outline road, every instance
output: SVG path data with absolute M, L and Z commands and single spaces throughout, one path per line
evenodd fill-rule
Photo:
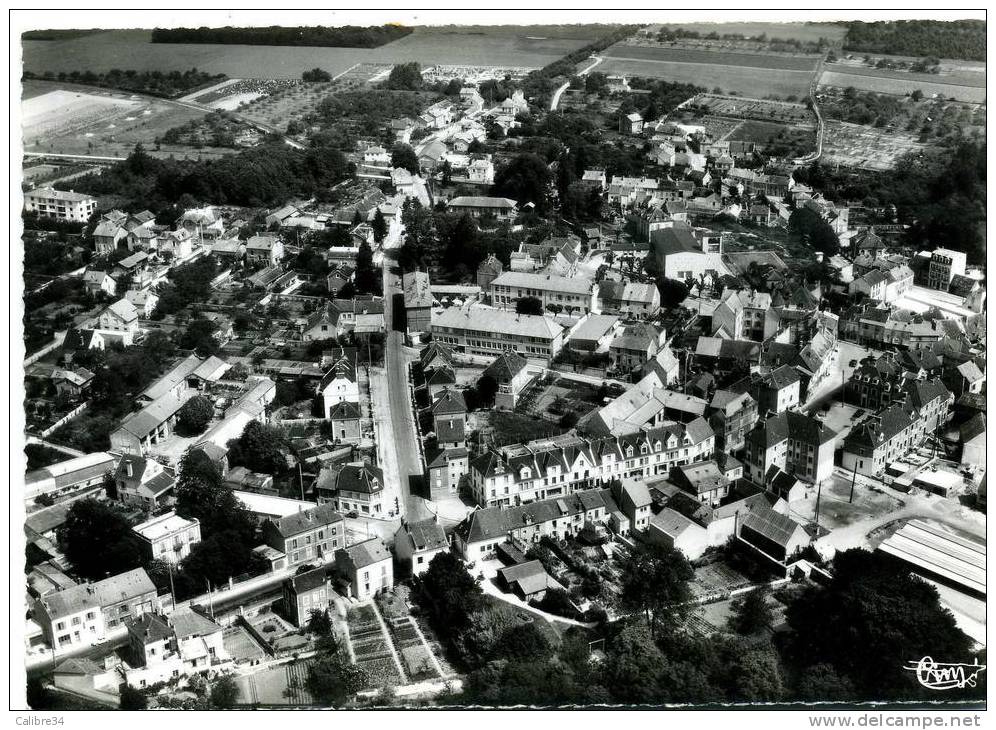
M 403 514 L 410 521 L 428 519 L 435 514 L 427 500 L 411 492 L 412 478 L 423 476 L 422 464 L 418 451 L 418 445 L 408 381 L 408 367 L 409 357 L 404 346 L 404 332 L 397 329 L 397 321 L 394 314 L 394 296 L 401 294 L 400 278 L 392 272 L 393 258 L 385 255 L 383 271 L 383 286 L 385 309 L 385 321 L 389 324 L 385 347 L 385 365 L 389 396 L 388 403 L 390 414 L 374 414 L 393 426 L 392 439 L 386 439 L 393 444 L 396 472 L 393 476 L 385 473 L 385 480 L 396 478 L 401 496 L 399 500 Z
M 833 400 L 843 400 L 842 384 L 850 378 L 856 368 L 849 365 L 853 361 L 859 361 L 869 355 L 879 355 L 880 351 L 843 340 L 837 340 L 837 353 L 831 356 L 836 360 L 831 365 L 831 371 L 809 396 L 800 409 L 810 415 L 815 415 L 824 404 Z
M 563 94 L 569 87 L 569 81 L 556 90 L 551 100 L 550 110 L 555 111 Z M 583 70 L 578 73 L 578 76 L 584 76 L 591 71 L 591 70 L 604 61 L 604 57 L 595 56 L 593 62 Z
M 807 164 L 819 160 L 822 154 L 822 150 L 824 134 L 824 121 L 818 106 L 816 97 L 819 84 L 827 54 L 825 52 L 821 57 L 816 67 L 810 87 L 809 96 L 812 108 L 817 120 L 816 145 L 813 153 L 794 160 L 795 164 Z

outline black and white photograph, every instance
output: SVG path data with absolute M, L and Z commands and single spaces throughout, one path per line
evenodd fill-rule
M 983 728 L 987 695 L 987 22 L 985 9 L 466 9 L 426 10 L 10 10 L 10 712 L 21 725 L 175 728 L 179 711 L 296 711 L 294 722 L 316 727 L 331 719 L 314 711 L 410 711 L 402 720 L 467 727 L 466 711 L 655 710 L 678 730 L 736 718 L 752 727 Z

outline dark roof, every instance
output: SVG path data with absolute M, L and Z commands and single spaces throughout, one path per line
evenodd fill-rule
M 336 563 L 345 562 L 351 563 L 353 568 L 358 570 L 382 561 L 391 559 L 391 555 L 379 538 L 374 537 L 360 543 L 338 550 L 336 554 Z
M 313 529 L 318 526 L 343 521 L 342 515 L 337 512 L 332 504 L 326 504 L 304 511 L 292 514 L 272 522 L 282 536 L 289 537 Z
M 485 369 L 482 375 L 487 375 L 493 378 L 499 383 L 508 382 L 522 370 L 526 367 L 527 363 L 526 358 L 513 351 L 506 351 Z
M 528 524 L 537 524 L 561 518 L 599 507 L 604 507 L 606 512 L 619 511 L 616 503 L 607 489 L 591 489 L 564 496 L 512 507 L 498 507 L 479 509 L 471 513 L 459 528 L 468 543 L 503 537 L 515 529 Z
M 405 530 L 412 542 L 414 549 L 418 551 L 439 549 L 447 547 L 448 541 L 444 530 L 434 519 L 429 519 L 405 525 Z
M 464 420 L 460 418 L 451 419 L 447 418 L 436 423 L 436 433 L 437 441 L 441 443 L 462 442 L 466 440 Z
M 384 486 L 383 474 L 382 469 L 365 464 L 347 464 L 340 469 L 336 478 L 335 487 L 337 491 L 348 491 L 369 494 L 373 494 L 383 490 Z
M 437 416 L 442 415 L 462 415 L 467 412 L 467 408 L 465 398 L 462 391 L 457 391 L 446 388 L 437 395 L 431 406 L 432 413 Z
M 299 574 L 288 578 L 285 582 L 285 586 L 294 593 L 299 594 L 319 588 L 325 585 L 328 579 L 327 569 L 323 566 Z
M 741 529 L 747 528 L 781 546 L 787 548 L 792 537 L 798 530 L 803 530 L 802 526 L 795 522 L 791 518 L 769 509 L 751 510 L 743 517 Z
M 361 417 L 361 413 L 359 404 L 348 401 L 339 401 L 329 410 L 328 420 L 356 420 Z

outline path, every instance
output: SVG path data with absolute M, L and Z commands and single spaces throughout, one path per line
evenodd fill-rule
M 568 81 L 556 90 L 551 100 L 550 110 L 555 111 L 564 92 L 569 88 L 570 82 Z M 599 56 L 595 56 L 593 62 L 583 70 L 576 75 L 583 77 L 598 65 L 604 61 L 604 58 Z
M 28 436 L 25 443 L 43 446 L 69 455 L 73 457 L 80 457 L 88 455 L 81 451 L 45 440 L 34 436 Z
M 594 622 L 582 622 L 552 614 L 533 607 L 513 594 L 505 593 L 494 584 L 492 580 L 487 578 L 479 583 L 483 592 L 519 609 L 538 615 L 548 621 L 562 624 L 587 628 L 593 628 L 598 625 Z
M 817 130 L 815 151 L 810 154 L 794 160 L 795 164 L 803 164 L 818 161 L 822 154 L 822 150 L 825 125 L 817 101 L 816 96 L 819 83 L 827 53 L 822 54 L 814 72 L 814 75 L 810 85 L 809 96 L 811 107 L 817 119 Z

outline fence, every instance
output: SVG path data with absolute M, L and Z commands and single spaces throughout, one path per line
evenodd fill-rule
M 65 331 L 55 332 L 52 341 L 41 349 L 31 355 L 26 357 L 23 364 L 25 368 L 36 362 L 49 353 L 61 346 L 64 342 L 67 332 Z
M 71 420 L 88 408 L 90 402 L 86 401 L 75 408 L 57 421 L 52 425 L 40 432 L 41 437 L 45 438 L 51 434 L 63 425 Z

